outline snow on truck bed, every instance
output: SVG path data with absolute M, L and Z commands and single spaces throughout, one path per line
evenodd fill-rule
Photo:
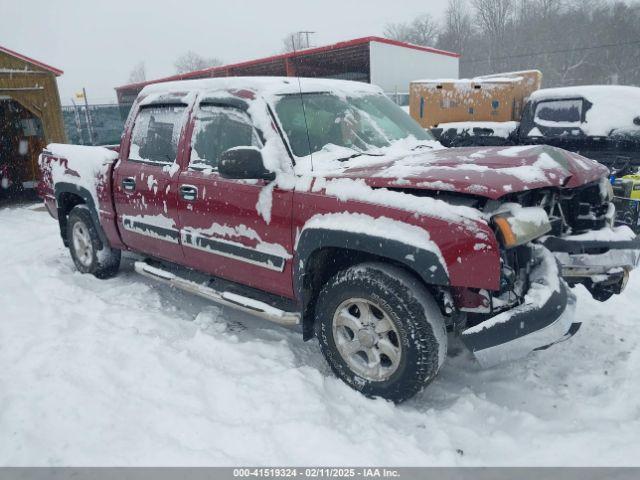
M 84 188 L 92 195 L 95 205 L 99 205 L 97 191 L 98 182 L 106 173 L 109 167 L 118 157 L 118 153 L 105 147 L 72 145 L 51 143 L 47 145 L 46 149 L 52 156 L 67 160 L 63 163 L 53 162 L 42 166 L 42 156 L 40 160 L 41 166 L 45 171 L 50 168 L 52 183 L 67 182 Z
M 638 465 L 640 461 L 640 385 L 637 374 L 640 363 L 640 331 L 635 313 L 640 309 L 640 275 L 632 274 L 627 293 L 602 305 L 590 299 L 583 288 L 578 288 L 578 316 L 585 325 L 570 341 L 510 364 L 482 371 L 466 352 L 448 358 L 441 373 L 428 390 L 401 406 L 364 398 L 332 376 L 315 342 L 304 343 L 298 333 L 216 307 L 198 298 L 159 285 L 134 274 L 129 260 L 116 278 L 104 281 L 77 273 L 59 237 L 57 224 L 44 213 L 25 208 L 0 209 L 0 249 L 3 253 L 0 304 L 0 465 L 332 465 Z

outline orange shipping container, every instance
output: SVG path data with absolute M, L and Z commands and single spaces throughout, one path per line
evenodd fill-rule
M 532 92 L 540 88 L 543 74 L 537 70 L 503 73 L 467 79 L 453 80 L 419 80 L 410 83 L 410 114 L 425 128 L 434 127 L 441 123 L 472 121 L 490 121 L 494 122 L 519 121 L 525 101 Z

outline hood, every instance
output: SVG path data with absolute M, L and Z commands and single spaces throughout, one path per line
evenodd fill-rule
M 561 149 L 544 145 L 537 146 L 458 148 L 413 152 L 405 156 L 383 157 L 359 157 L 348 162 L 345 168 L 338 173 L 333 173 L 326 178 L 342 178 L 361 179 L 372 188 L 393 188 L 449 191 L 497 199 L 510 193 L 547 187 L 571 188 L 596 181 L 608 174 L 608 169 L 595 161 Z

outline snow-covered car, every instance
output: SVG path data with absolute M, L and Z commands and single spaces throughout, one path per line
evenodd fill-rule
M 39 190 L 51 215 L 59 221 L 61 235 L 79 271 L 103 278 L 117 274 L 122 250 L 141 255 L 135 271 L 155 280 L 287 326 L 300 325 L 305 339 L 316 337 L 334 374 L 359 391 L 399 402 L 411 397 L 435 378 L 447 355 L 448 331 L 459 336 L 480 362 L 489 365 L 545 348 L 573 335 L 579 325 L 573 317 L 575 298 L 567 284 L 584 283 L 600 300 L 622 290 L 630 270 L 638 263 L 639 242 L 627 227 L 612 228 L 613 211 L 606 167 L 579 155 L 547 146 L 445 149 L 376 87 L 362 83 L 315 79 L 265 78 L 227 78 L 157 84 L 145 87 L 133 106 L 118 150 L 51 144 L 41 156 L 42 181 Z
M 640 166 L 640 87 L 603 85 L 599 86 L 579 86 L 536 90 L 531 94 L 525 105 L 520 122 L 463 122 L 440 124 L 434 131 L 445 146 L 480 146 L 546 144 L 565 149 L 599 161 L 616 172 L 626 173 Z

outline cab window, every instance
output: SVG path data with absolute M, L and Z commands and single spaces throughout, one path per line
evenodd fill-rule
M 191 141 L 190 168 L 202 170 L 208 170 L 217 169 L 220 156 L 225 150 L 235 147 L 244 146 L 251 146 L 260 148 L 261 144 L 249 116 L 244 112 L 236 108 L 207 105 L 202 105 L 196 115 L 194 128 Z
M 142 107 L 137 115 L 133 129 L 129 156 L 129 160 L 163 164 L 170 164 L 175 162 L 185 106 L 168 105 L 160 106 L 155 106 Z

